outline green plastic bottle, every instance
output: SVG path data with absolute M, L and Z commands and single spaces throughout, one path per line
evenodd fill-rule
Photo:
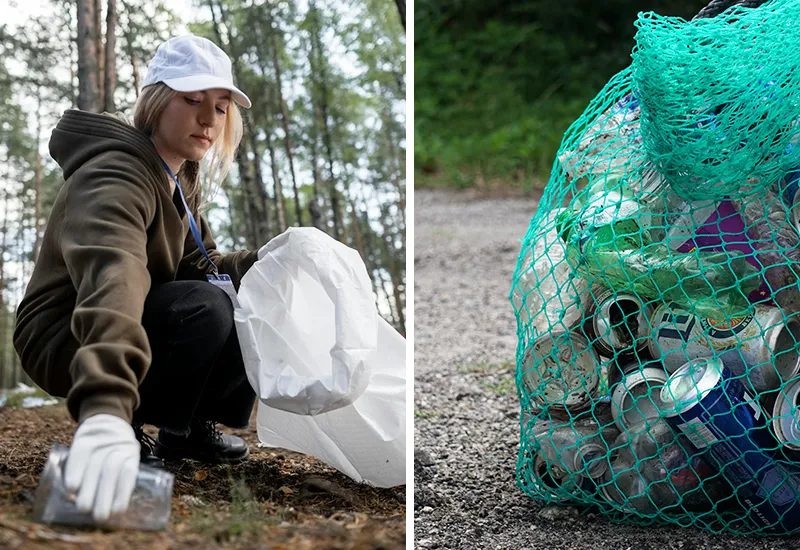
M 557 219 L 558 232 L 567 245 L 567 262 L 583 277 L 600 282 L 615 291 L 632 291 L 648 301 L 671 302 L 681 305 L 703 317 L 724 319 L 742 314 L 752 308 L 746 296 L 760 285 L 759 272 L 737 251 L 679 253 L 672 251 L 662 242 L 653 242 L 646 224 L 649 215 L 640 204 L 624 191 L 623 181 L 615 183 L 600 182 L 591 187 L 575 201 L 575 209 L 567 208 Z

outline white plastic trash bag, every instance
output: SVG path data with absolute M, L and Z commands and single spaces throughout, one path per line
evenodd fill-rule
M 315 228 L 293 228 L 267 243 L 267 252 L 243 277 L 238 296 L 241 307 L 235 310 L 236 327 L 249 380 L 260 400 L 257 423 L 259 439 L 266 446 L 284 448 L 312 455 L 341 471 L 357 481 L 365 481 L 382 488 L 405 484 L 405 340 L 378 316 L 369 276 L 358 253 Z

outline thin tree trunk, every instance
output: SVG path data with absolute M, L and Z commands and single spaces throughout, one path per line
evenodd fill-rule
M 7 243 L 8 219 L 8 191 L 3 188 L 3 203 L 2 232 L 0 246 L 0 315 L 3 315 L 0 319 L 0 332 L 4 342 L 8 342 L 7 323 L 8 313 L 6 309 L 5 294 L 5 278 L 4 259 Z M 6 372 L 8 370 L 7 347 L 5 344 L 0 350 L 0 384 L 4 384 Z
M 33 259 L 34 263 L 38 261 L 39 250 L 40 246 L 40 228 L 41 206 L 41 195 L 42 173 L 40 147 L 41 125 L 41 94 L 40 87 L 37 85 L 36 92 L 37 99 L 36 120 L 35 149 L 35 194 L 34 231 L 35 235 L 34 242 Z
M 261 104 L 263 111 L 263 128 L 266 138 L 266 143 L 270 158 L 270 162 L 274 188 L 274 198 L 277 228 L 277 233 L 283 233 L 287 228 L 285 205 L 280 176 L 272 140 L 272 127 L 274 120 L 273 111 L 271 107 L 272 95 L 268 92 L 263 95 Z M 258 21 L 254 21 L 253 30 L 258 38 L 257 42 L 258 65 L 265 80 L 268 76 L 266 64 L 269 56 L 265 49 L 266 40 L 263 36 L 262 28 Z
M 68 7 L 65 11 L 66 22 L 69 30 L 70 28 L 69 53 L 70 83 L 70 93 L 71 105 L 73 108 L 77 108 L 78 94 L 78 87 L 76 83 L 77 73 L 74 60 L 75 56 L 75 49 L 77 38 L 73 41 L 72 36 L 72 29 L 74 28 L 70 10 Z
M 96 43 L 96 49 L 98 62 L 97 67 L 97 78 L 99 94 L 99 103 L 102 107 L 105 103 L 104 96 L 104 69 L 105 67 L 103 41 L 102 22 L 102 0 L 93 0 L 94 4 L 94 17 L 96 33 L 95 35 Z
M 221 187 L 228 204 L 228 214 L 230 221 L 230 236 L 234 248 L 237 248 L 238 236 L 237 228 L 235 224 L 235 208 L 233 200 L 234 196 L 230 186 L 230 179 L 226 179 L 226 180 Z
M 351 224 L 353 228 L 353 233 L 356 250 L 358 251 L 362 258 L 362 259 L 366 261 L 365 251 L 361 233 L 359 226 L 359 219 L 357 215 L 355 204 L 352 198 L 349 202 L 351 210 Z
M 395 249 L 392 236 L 390 232 L 391 227 L 387 219 L 387 213 L 385 208 L 381 208 L 381 222 L 384 232 L 382 241 L 386 259 L 387 259 L 387 266 L 391 280 L 392 288 L 398 321 L 398 329 L 401 334 L 405 335 L 405 320 L 403 311 L 404 307 L 402 294 L 399 287 L 403 284 L 402 269 L 397 257 L 401 252 Z
M 279 230 L 282 234 L 287 228 L 284 200 L 277 162 L 275 155 L 275 151 L 272 143 L 271 128 L 264 128 L 266 139 L 266 144 L 269 152 L 274 186 L 276 210 L 278 219 Z
M 311 217 L 313 226 L 318 229 L 323 231 L 327 231 L 324 215 L 324 206 L 322 196 L 320 192 L 320 186 L 318 166 L 318 155 L 317 144 L 318 136 L 316 107 L 314 107 L 312 115 L 313 121 L 313 135 L 311 141 L 311 163 L 313 182 L 313 198 L 309 204 L 309 210 Z
M 249 214 L 247 222 L 250 233 L 250 248 L 258 246 L 258 235 L 255 217 L 259 215 L 259 209 L 255 199 L 255 193 L 252 188 L 252 181 L 248 165 L 246 145 L 249 129 L 246 125 L 245 132 L 237 156 L 237 162 L 244 191 L 245 201 L 248 205 Z M 220 18 L 227 21 L 222 3 L 217 3 L 213 0 L 207 0 L 212 19 L 212 26 L 220 46 L 231 56 L 233 72 L 237 85 L 241 86 L 242 80 L 238 54 L 233 42 L 233 37 L 228 34 L 227 40 L 223 40 L 215 8 L 219 6 Z
M 79 81 L 78 108 L 85 111 L 98 112 L 100 108 L 97 72 L 96 31 L 94 23 L 94 5 L 93 0 L 77 0 L 78 31 L 77 35 L 78 47 L 78 77 Z
M 318 82 L 321 96 L 320 101 L 321 117 L 323 125 L 323 143 L 326 150 L 326 157 L 328 165 L 330 202 L 333 220 L 333 236 L 339 241 L 342 237 L 342 228 L 338 192 L 336 186 L 336 181 L 333 170 L 333 158 L 330 128 L 328 122 L 328 102 L 327 73 L 325 69 L 325 63 L 322 57 L 322 47 L 319 35 L 320 31 L 319 13 L 312 1 L 309 8 L 313 15 L 312 47 L 315 52 L 314 56 L 317 63 Z
M 270 237 L 269 218 L 269 198 L 261 170 L 261 154 L 259 150 L 255 134 L 251 131 L 250 136 L 251 146 L 254 156 L 253 162 L 255 179 L 255 187 L 259 196 L 264 213 L 263 219 L 259 220 L 260 237 L 259 241 L 261 245 L 266 244 Z
M 140 91 L 140 76 L 137 56 L 133 47 L 133 40 L 130 31 L 130 8 L 124 0 L 120 0 L 123 11 L 128 14 L 127 19 L 128 25 L 123 26 L 123 35 L 125 42 L 125 50 L 130 60 L 131 64 L 135 95 L 138 99 Z
M 116 29 L 117 23 L 116 0 L 107 0 L 106 38 L 104 62 L 104 85 L 103 89 L 104 97 L 104 110 L 110 113 L 116 112 L 114 96 L 116 85 Z
M 309 210 L 312 220 L 312 225 L 318 229 L 327 232 L 327 225 L 324 214 L 325 210 L 322 195 L 320 191 L 320 180 L 318 166 L 319 114 L 314 95 L 314 85 L 315 77 L 314 73 L 313 48 L 309 53 L 309 59 L 311 76 L 312 133 L 310 142 L 311 148 L 311 164 L 313 183 L 313 199 L 309 204 Z
M 276 79 L 276 86 L 281 114 L 282 126 L 285 134 L 284 143 L 285 150 L 289 163 L 295 202 L 295 208 L 297 220 L 296 225 L 302 226 L 302 212 L 292 153 L 289 116 L 288 109 L 283 96 L 282 87 L 281 65 L 279 59 L 277 33 L 277 29 L 273 27 L 273 19 L 270 13 L 268 17 L 270 29 L 272 56 Z
M 406 199 L 404 190 L 401 185 L 400 179 L 401 173 L 400 159 L 397 158 L 394 138 L 391 131 L 391 113 L 388 109 L 384 109 L 383 124 L 385 129 L 387 144 L 389 151 L 391 174 L 390 179 L 398 194 L 398 206 L 403 224 L 405 228 L 405 217 Z
M 406 27 L 406 4 L 405 0 L 395 0 L 398 10 L 403 28 L 405 31 Z
M 259 240 L 256 220 L 258 213 L 251 188 L 251 176 L 249 172 L 248 164 L 245 159 L 247 153 L 245 143 L 242 143 L 239 148 L 236 157 L 244 205 L 245 222 L 248 233 L 247 239 L 249 248 L 252 249 L 257 246 Z

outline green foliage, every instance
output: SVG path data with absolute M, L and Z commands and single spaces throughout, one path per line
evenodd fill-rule
M 644 3 L 632 0 L 560 2 L 530 0 L 525 2 L 422 0 L 415 3 L 415 162 L 419 182 L 425 185 L 433 174 L 460 188 L 500 178 L 528 188 L 534 180 L 545 181 L 564 132 L 609 78 L 629 64 L 634 32 L 633 22 L 639 10 L 653 10 L 667 14 L 690 17 L 707 3 L 702 0 L 651 0 Z

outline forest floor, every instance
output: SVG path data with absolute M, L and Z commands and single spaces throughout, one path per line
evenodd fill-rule
M 166 530 L 158 532 L 117 531 L 40 525 L 31 520 L 35 491 L 52 442 L 70 445 L 75 426 L 63 405 L 30 409 L 0 408 L 0 548 L 19 549 L 159 549 L 257 548 L 274 549 L 338 549 L 389 550 L 405 548 L 405 487 L 379 489 L 355 483 L 342 474 L 311 457 L 279 449 L 258 448 L 254 414 L 250 429 L 225 431 L 244 437 L 251 446 L 251 459 L 243 464 L 208 466 L 191 461 L 168 463 L 167 468 L 175 475 L 171 520 Z
M 516 323 L 509 297 L 512 277 L 523 238 L 538 204 L 536 196 L 489 197 L 482 193 L 416 189 L 415 193 L 414 302 L 415 371 L 414 376 L 415 439 L 414 532 L 416 549 L 476 550 L 483 549 L 568 550 L 600 549 L 639 550 L 787 550 L 800 548 L 800 537 L 766 538 L 711 533 L 699 529 L 660 525 L 615 524 L 598 513 L 582 513 L 568 506 L 546 506 L 528 497 L 516 486 L 515 469 L 519 445 L 519 404 L 514 382 L 516 338 Z

